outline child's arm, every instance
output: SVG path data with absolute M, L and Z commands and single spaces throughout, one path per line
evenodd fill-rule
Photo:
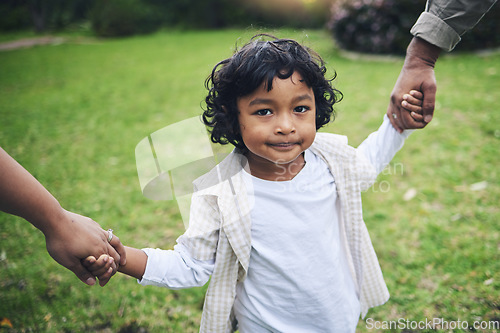
M 413 130 L 406 130 L 399 132 L 391 123 L 386 113 L 383 123 L 377 131 L 372 133 L 362 142 L 358 148 L 358 152 L 372 164 L 375 168 L 375 173 L 378 175 L 390 162 L 396 153 L 400 150 L 403 145 L 405 140 Z M 413 118 L 417 121 L 422 118 L 422 104 L 423 94 L 417 90 L 412 90 L 404 95 L 402 105 L 405 110 L 410 113 Z M 366 183 L 371 184 L 370 178 Z
M 407 94 L 403 95 L 402 107 L 407 110 L 415 121 L 422 122 L 424 118 L 423 113 L 422 105 L 423 101 L 423 95 L 420 91 L 412 90 Z
M 125 274 L 141 280 L 145 271 L 147 260 L 147 256 L 144 251 L 134 248 L 125 246 L 125 250 L 127 258 L 126 265 L 119 265 L 118 271 Z M 91 256 L 90 256 L 83 260 L 83 265 L 95 276 L 99 278 L 99 280 L 104 279 L 109 279 L 112 274 L 112 268 L 113 258 L 106 255 L 102 255 L 97 259 Z
M 125 265 L 119 265 L 118 271 L 122 273 L 133 277 L 137 279 L 141 280 L 145 272 L 147 261 L 147 256 L 145 252 L 139 249 L 134 248 L 125 246 L 125 249 L 127 257 L 127 261 Z

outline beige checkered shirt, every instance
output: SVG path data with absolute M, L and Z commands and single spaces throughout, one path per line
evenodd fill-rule
M 233 152 L 215 168 L 195 181 L 195 193 L 192 199 L 189 226 L 185 234 L 178 238 L 178 242 L 184 245 L 189 250 L 192 257 L 199 260 L 215 259 L 215 266 L 207 292 L 203 312 L 200 332 L 233 332 L 235 328 L 232 310 L 236 292 L 236 283 L 245 279 L 249 264 L 251 248 L 251 223 L 249 202 L 241 172 L 245 159 L 240 153 Z M 311 147 L 312 151 L 326 161 L 335 179 L 338 193 L 341 229 L 347 245 L 348 261 L 355 280 L 360 299 L 362 315 L 365 315 L 369 308 L 385 303 L 390 297 L 374 250 L 362 216 L 361 192 L 371 186 L 376 178 L 376 172 L 372 165 L 348 145 L 345 137 L 333 134 L 317 133 L 315 141 Z

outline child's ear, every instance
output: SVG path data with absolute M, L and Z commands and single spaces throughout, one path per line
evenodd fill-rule
M 222 105 L 222 109 L 225 114 L 227 115 L 228 113 L 228 111 L 225 105 Z

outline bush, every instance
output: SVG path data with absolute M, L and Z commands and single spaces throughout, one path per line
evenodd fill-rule
M 26 29 L 31 27 L 32 23 L 30 19 L 30 13 L 27 4 L 22 3 L 20 4 L 14 1 L 2 1 L 0 4 L 0 13 L 4 14 L 0 16 L 0 31 L 10 31 Z
M 329 18 L 330 0 L 275 0 L 271 1 L 266 0 L 169 0 L 142 0 L 148 4 L 155 7 L 157 11 L 162 13 L 162 20 L 164 25 L 185 28 L 194 28 L 198 29 L 209 28 L 238 27 L 247 27 L 253 25 L 271 27 L 316 28 L 324 27 Z
M 159 28 L 160 22 L 159 18 L 151 8 L 139 0 L 96 0 L 90 14 L 90 18 L 93 29 L 97 36 L 106 37 L 118 37 L 151 32 Z
M 346 0 L 337 0 L 332 7 L 332 15 L 328 26 L 340 47 L 357 52 L 383 54 L 404 54 L 407 46 L 412 37 L 409 31 L 425 7 L 426 0 L 356 0 L 352 1 Z M 496 5 L 474 29 L 466 33 L 456 49 L 469 50 L 496 47 L 500 46 L 500 9 Z
M 153 7 L 161 16 L 162 25 L 172 27 L 195 29 L 220 28 L 227 26 L 233 16 L 237 22 L 244 17 L 244 13 L 237 10 L 233 0 L 143 0 L 145 4 Z
M 55 31 L 65 29 L 71 26 L 80 24 L 87 19 L 88 10 L 92 4 L 93 0 L 45 0 L 41 1 L 27 0 L 0 0 L 0 13 L 4 14 L 0 16 L 0 31 L 8 31 L 23 30 L 33 28 L 36 32 Z
M 89 21 L 96 35 L 104 37 L 124 36 L 155 31 L 159 26 L 192 29 L 208 29 L 232 27 L 246 28 L 250 26 L 265 27 L 314 28 L 322 28 L 329 19 L 330 0 L 188 0 L 61 0 L 0 0 L 0 20 L 0 31 L 18 30 L 34 27 L 37 32 L 41 32 L 49 30 L 56 31 L 82 25 L 87 26 Z
M 330 6 L 331 0 L 276 0 L 272 1 L 266 0 L 258 0 L 248 1 L 240 0 L 240 7 L 245 8 L 246 12 L 255 20 L 249 23 L 256 23 L 271 27 L 309 28 L 323 28 L 329 19 L 328 10 Z
M 349 50 L 366 53 L 391 54 L 404 54 L 411 37 L 409 30 L 418 17 L 425 5 L 425 0 L 357 0 L 353 1 L 337 1 L 332 7 L 332 18 L 329 25 L 335 39 L 340 47 Z

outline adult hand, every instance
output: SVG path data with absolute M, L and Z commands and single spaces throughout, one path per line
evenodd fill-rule
M 64 210 L 63 219 L 58 227 L 51 228 L 44 232 L 46 239 L 46 246 L 49 253 L 58 263 L 70 270 L 83 282 L 89 285 L 95 284 L 96 280 L 94 276 L 82 265 L 81 261 L 89 256 L 93 256 L 98 257 L 102 254 L 109 254 L 114 260 L 112 273 L 99 279 L 99 283 L 102 287 L 108 282 L 112 275 L 116 273 L 119 264 L 123 265 L 126 263 L 125 248 L 114 234 L 110 242 L 108 242 L 108 232 L 102 229 L 98 223 L 87 217 Z
M 440 48 L 429 43 L 415 36 L 408 47 L 407 53 L 403 67 L 392 92 L 389 106 L 387 111 L 387 115 L 395 129 L 400 132 L 406 129 L 415 129 L 425 127 L 432 119 L 434 111 L 436 91 L 436 82 L 434 70 L 434 66 L 440 52 Z M 403 108 L 402 104 L 404 95 L 411 90 L 416 90 L 423 93 L 423 102 L 422 107 L 423 121 L 418 121 L 413 118 L 408 111 Z
M 108 233 L 101 228 L 98 224 L 89 218 L 64 210 L 56 199 L 26 170 L 0 147 L 0 211 L 19 216 L 25 219 L 45 234 L 46 245 L 50 255 L 59 263 L 72 271 L 84 282 L 91 285 L 95 284 L 95 278 L 79 262 L 89 256 L 98 257 L 103 254 L 109 254 L 114 260 L 113 270 L 109 276 L 105 276 L 99 281 L 101 286 L 105 285 L 111 276 L 116 272 L 118 263 L 124 265 L 126 260 L 125 255 L 125 249 L 115 235 L 108 243 Z

